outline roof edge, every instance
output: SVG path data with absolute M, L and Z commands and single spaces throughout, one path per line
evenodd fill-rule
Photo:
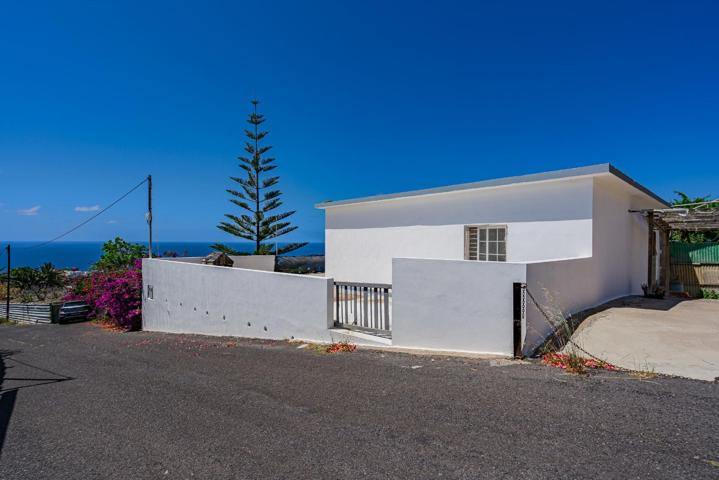
M 669 205 L 666 201 L 613 166 L 607 163 L 592 165 L 532 174 L 506 177 L 425 189 L 414 190 L 388 194 L 382 194 L 335 201 L 328 201 L 317 203 L 314 207 L 321 209 L 355 204 L 421 196 L 465 191 L 486 188 L 564 179 L 606 174 L 612 174 L 637 189 L 654 199 L 667 206 Z
M 671 204 L 652 191 L 642 185 L 609 163 L 609 172 L 625 182 L 631 186 L 639 190 L 659 202 L 668 207 L 672 205 Z

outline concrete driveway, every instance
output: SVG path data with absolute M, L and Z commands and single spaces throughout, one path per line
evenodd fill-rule
M 622 367 L 690 378 L 711 381 L 719 376 L 719 301 L 702 299 L 686 300 L 672 298 L 661 300 L 647 299 L 640 297 L 629 297 L 606 304 L 608 308 L 587 318 L 573 335 L 574 342 L 590 353 L 611 363 Z

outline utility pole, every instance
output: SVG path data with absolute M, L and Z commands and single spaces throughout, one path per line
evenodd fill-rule
M 152 176 L 148 175 L 147 179 L 148 183 L 148 208 L 147 219 L 149 230 L 149 245 L 148 254 L 149 258 L 153 258 L 153 250 L 152 227 Z
M 7 274 L 6 297 L 6 308 L 5 315 L 7 320 L 10 320 L 10 283 L 11 261 L 11 248 L 9 243 L 6 247 L 7 255 Z

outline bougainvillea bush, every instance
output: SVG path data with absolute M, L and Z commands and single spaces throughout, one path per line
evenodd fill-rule
M 110 271 L 93 271 L 88 275 L 77 280 L 64 300 L 85 300 L 91 307 L 93 316 L 98 319 L 106 321 L 115 327 L 126 331 L 139 329 L 141 325 L 142 283 L 141 260 L 137 259 L 129 268 Z

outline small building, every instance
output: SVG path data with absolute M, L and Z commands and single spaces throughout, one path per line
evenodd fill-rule
M 466 328 L 503 315 L 492 309 L 493 302 L 502 310 L 512 303 L 511 281 L 525 285 L 535 299 L 548 293 L 566 315 L 627 295 L 642 293 L 642 284 L 648 283 L 648 251 L 650 228 L 640 210 L 667 208 L 667 202 L 608 163 L 443 187 L 321 203 L 316 206 L 325 211 L 326 274 L 337 282 L 391 285 L 394 316 L 393 343 L 468 351 L 472 333 L 488 339 L 496 327 Z M 515 331 L 515 345 L 523 343 L 525 353 L 538 345 L 553 330 L 537 311 L 529 312 L 519 340 Z M 412 323 L 414 333 L 401 335 L 396 332 L 404 321 Z M 666 248 L 659 244 L 656 253 Z
M 667 234 L 658 235 L 654 227 L 668 205 L 662 199 L 609 164 L 591 166 L 400 193 L 317 204 L 326 213 L 325 276 L 275 272 L 275 258 L 233 257 L 234 269 L 201 264 L 201 258 L 143 259 L 143 328 L 147 330 L 332 342 L 349 341 L 366 345 L 428 350 L 481 353 L 507 356 L 532 354 L 570 315 L 628 294 L 642 294 L 642 284 L 657 285 L 668 276 L 659 259 L 667 257 Z
M 597 286 L 609 296 L 630 293 L 641 293 L 641 284 L 647 282 L 647 224 L 640 214 L 630 214 L 628 210 L 667 207 L 665 201 L 609 164 L 584 167 L 385 195 L 321 203 L 316 206 L 325 211 L 326 275 L 341 281 L 392 283 L 392 259 L 397 257 L 498 262 L 527 263 L 576 258 L 592 258 L 596 262 Z
M 230 256 L 223 252 L 219 252 L 215 251 L 210 253 L 202 259 L 202 263 L 208 265 L 231 267 L 234 265 L 234 261 L 230 257 Z

